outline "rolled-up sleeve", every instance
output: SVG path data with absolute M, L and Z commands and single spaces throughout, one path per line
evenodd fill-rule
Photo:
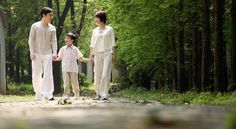
M 83 57 L 83 54 L 79 51 L 81 50 L 77 49 L 77 59 L 79 59 Z
M 36 34 L 35 30 L 34 23 L 31 27 L 29 37 L 28 43 L 29 45 L 30 52 L 31 56 L 33 54 L 35 54 L 35 46 L 36 48 L 35 39 L 35 34 L 36 36 L 35 32 Z
M 52 36 L 51 41 L 53 54 L 57 54 L 57 41 L 56 32 L 56 28 L 53 28 L 52 31 Z
M 109 39 L 110 37 L 112 47 L 116 46 L 115 39 L 115 34 L 114 29 L 111 29 L 110 32 Z

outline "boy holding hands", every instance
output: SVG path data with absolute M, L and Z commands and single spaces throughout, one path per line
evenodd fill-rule
M 83 57 L 83 55 L 78 48 L 73 45 L 76 39 L 76 37 L 72 32 L 68 33 L 65 39 L 65 41 L 66 45 L 61 48 L 58 54 L 58 56 L 57 61 L 62 60 L 62 73 L 64 85 L 64 89 L 63 98 L 65 100 L 70 98 L 70 83 L 71 83 L 74 95 L 74 99 L 77 100 L 79 97 L 79 91 L 78 72 L 78 68 L 77 59 L 79 59 L 81 61 L 87 61 L 88 59 Z

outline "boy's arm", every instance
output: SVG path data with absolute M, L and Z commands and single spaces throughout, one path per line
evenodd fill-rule
M 79 61 L 83 62 L 87 62 L 89 59 L 84 57 L 80 57 L 82 58 L 79 58 Z
M 59 52 L 57 56 L 54 60 L 55 61 L 61 61 L 63 56 L 63 49 L 62 47 L 59 51 Z

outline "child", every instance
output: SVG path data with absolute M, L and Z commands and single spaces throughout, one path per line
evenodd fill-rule
M 79 59 L 81 61 L 87 61 L 88 59 L 83 57 L 83 55 L 78 48 L 73 45 L 76 39 L 76 37 L 72 32 L 68 33 L 65 39 L 65 41 L 66 45 L 62 47 L 59 51 L 57 61 L 62 60 L 62 73 L 64 85 L 64 89 L 63 98 L 65 100 L 70 98 L 70 88 L 69 84 L 71 83 L 74 95 L 74 99 L 77 100 L 79 97 L 79 91 L 78 72 L 78 68 L 77 59 Z

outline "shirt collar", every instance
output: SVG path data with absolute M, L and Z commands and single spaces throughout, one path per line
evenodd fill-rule
M 71 46 L 66 45 L 66 48 L 74 48 L 74 47 L 73 43 Z

